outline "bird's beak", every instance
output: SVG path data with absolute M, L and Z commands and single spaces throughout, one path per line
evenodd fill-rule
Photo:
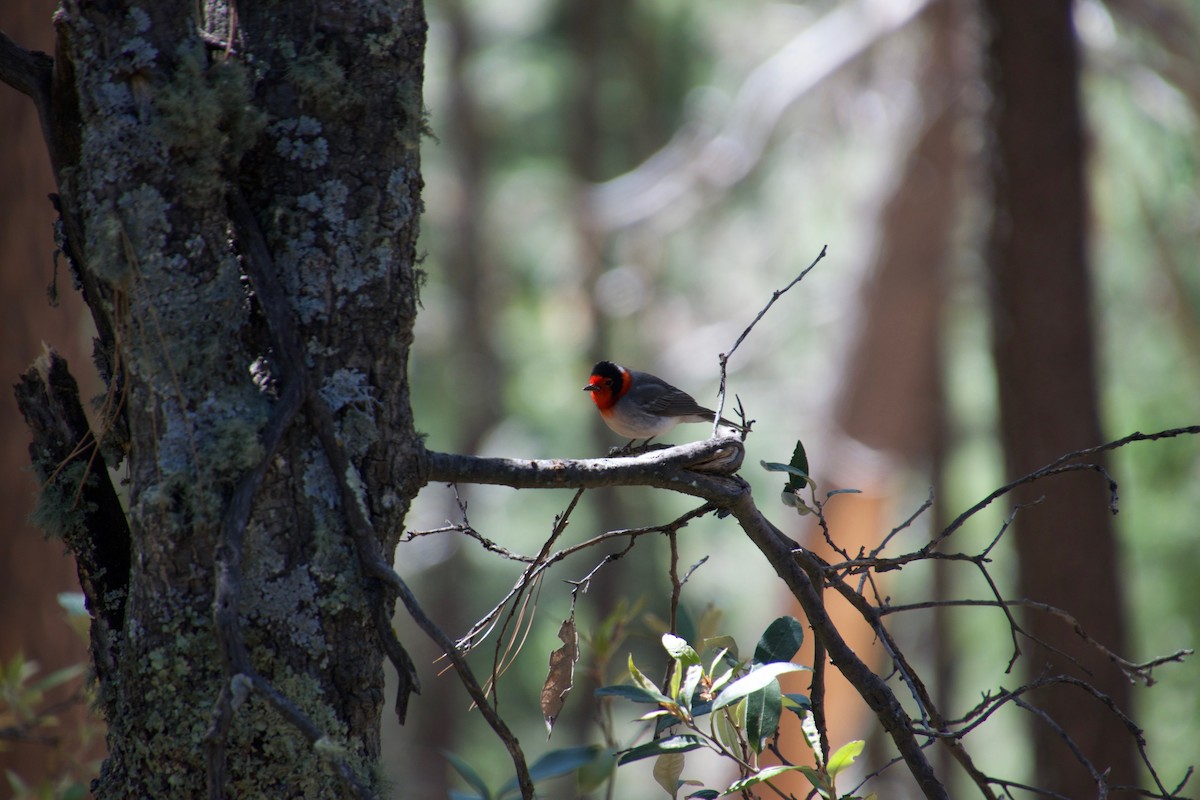
M 595 384 L 590 384 L 583 387 L 583 391 L 592 392 L 598 390 L 599 386 Z

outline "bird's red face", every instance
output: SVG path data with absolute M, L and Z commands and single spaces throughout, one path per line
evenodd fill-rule
M 588 384 L 582 389 L 590 393 L 595 404 L 602 412 L 610 410 L 628 389 L 628 371 L 610 362 L 604 361 L 596 364 L 590 376 Z

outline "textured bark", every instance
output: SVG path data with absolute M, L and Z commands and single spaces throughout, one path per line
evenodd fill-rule
M 1018 475 L 1033 471 L 1063 453 L 1101 442 L 1086 243 L 1088 206 L 1084 175 L 1085 140 L 1079 98 L 1079 56 L 1068 1 L 988 0 L 991 33 L 989 51 L 994 141 L 991 169 L 995 208 L 988 255 L 992 284 L 994 338 L 1003 443 L 1009 474 Z M 1122 586 L 1116 541 L 1101 480 L 1078 473 L 1016 490 L 1014 501 L 1027 504 L 1045 495 L 1044 503 L 1019 513 L 1015 530 L 1022 596 L 1073 610 L 1089 634 L 1118 653 L 1126 650 Z M 1068 688 L 1040 694 L 1033 701 L 1057 720 L 1100 772 L 1111 768 L 1110 782 L 1128 783 L 1134 780 L 1132 741 L 1102 705 Z M 1129 683 L 1109 665 L 1076 644 L 1073 632 L 1049 615 L 1031 615 L 1027 622 L 1031 634 L 1075 656 L 1094 673 L 1090 676 L 1043 648 L 1032 656 L 1054 673 L 1067 672 L 1092 682 L 1128 712 Z M 1054 730 L 1036 719 L 1032 722 L 1038 786 L 1075 798 L 1097 796 L 1097 783 L 1070 753 Z
M 260 232 L 287 298 L 314 390 L 332 412 L 385 558 L 390 560 L 418 476 L 405 370 L 416 304 L 415 242 L 420 204 L 419 140 L 422 133 L 422 66 L 425 26 L 421 4 L 296 3 L 251 5 L 231 26 L 216 3 L 198 20 L 193 2 L 164 2 L 145 7 L 67 2 L 58 14 L 49 142 L 60 185 L 70 252 L 100 333 L 98 359 L 115 403 L 102 421 L 101 450 L 113 463 L 124 459 L 128 473 L 129 569 L 115 559 L 101 567 L 122 598 L 123 625 L 107 645 L 115 673 L 100 673 L 101 706 L 108 717 L 110 754 L 95 790 L 98 797 L 196 797 L 208 791 L 205 739 L 218 693 L 227 682 L 214 629 L 214 567 L 227 503 L 234 489 L 263 458 L 262 433 L 275 408 L 274 387 L 292 378 L 271 348 L 254 284 L 245 277 L 237 247 Z M 232 796 L 317 797 L 342 795 L 349 787 L 325 761 L 342 760 L 361 784 L 372 784 L 383 698 L 382 650 L 373 614 L 383 594 L 364 574 L 348 532 L 337 478 L 306 417 L 288 429 L 255 498 L 241 556 L 240 621 L 253 666 L 314 723 L 331 745 L 319 755 L 256 694 L 236 709 L 225 744 L 227 784 L 215 788 Z M 234 196 L 248 198 L 257 225 L 229 212 Z M 47 508 L 61 492 L 43 492 L 43 516 L 66 509 Z M 106 608 L 106 597 L 91 596 L 93 607 Z

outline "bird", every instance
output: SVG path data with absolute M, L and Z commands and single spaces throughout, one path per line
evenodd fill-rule
M 717 415 L 714 411 L 698 404 L 692 396 L 652 374 L 629 369 L 606 360 L 597 362 L 583 391 L 589 392 L 603 420 L 610 429 L 622 436 L 632 438 L 630 444 L 639 439 L 649 440 L 668 432 L 681 422 L 712 422 Z M 742 431 L 745 427 L 721 417 L 720 424 Z

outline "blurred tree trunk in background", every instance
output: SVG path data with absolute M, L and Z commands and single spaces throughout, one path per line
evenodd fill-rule
M 61 542 L 50 539 L 26 520 L 33 509 L 37 486 L 29 470 L 29 431 L 18 412 L 10 386 L 42 350 L 41 341 L 51 341 L 71 363 L 83 365 L 88 361 L 86 312 L 62 258 L 55 278 L 53 263 L 55 214 L 47 195 L 56 190 L 36 110 L 27 97 L 0 84 L 0 262 L 1 383 L 0 408 L 0 508 L 0 662 L 6 663 L 18 653 L 41 666 L 42 674 L 86 660 L 86 643 L 65 622 L 65 613 L 55 600 L 58 593 L 80 591 L 74 563 Z M 76 707 L 59 714 L 61 744 L 7 743 L 0 751 L 0 785 L 8 787 L 3 775 L 11 769 L 30 786 L 55 779 L 71 762 L 84 762 L 102 755 L 99 741 L 88 751 L 81 750 L 76 737 L 88 710 L 82 698 Z M 0 29 L 30 48 L 53 50 L 53 32 L 48 22 L 57 3 L 40 0 L 4 5 L 0 15 Z M 78 680 L 50 695 L 51 703 L 63 698 L 83 682 Z M 51 308 L 46 292 L 53 280 L 57 285 L 59 305 Z M 83 391 L 85 400 L 98 392 L 95 381 L 87 381 Z
M 861 489 L 861 495 L 833 500 L 826 514 L 836 543 L 854 555 L 860 546 L 870 550 L 907 510 L 897 507 L 898 493 L 906 489 L 906 470 L 929 471 L 935 462 L 944 424 L 941 379 L 941 334 L 954 228 L 958 222 L 959 194 L 963 164 L 959 131 L 962 89 L 966 67 L 960 45 L 963 6 L 958 2 L 940 2 L 924 12 L 921 26 L 927 55 L 920 73 L 921 121 L 907 154 L 901 152 L 890 194 L 881 204 L 871 266 L 864 277 L 857 328 L 831 413 L 837 424 L 829 444 L 835 462 L 828 465 L 839 485 Z M 866 706 L 836 669 L 828 669 L 827 710 L 831 748 L 863 736 L 870 717 Z M 879 663 L 885 658 L 872 632 L 840 597 L 826 593 L 832 615 L 862 658 Z M 812 787 L 797 773 L 782 775 L 774 782 L 801 796 Z M 840 560 L 823 542 L 815 524 L 802 541 L 825 557 Z M 796 691 L 807 692 L 806 677 L 790 680 Z M 799 737 L 799 723 L 788 715 L 783 722 Z M 871 759 L 877 767 L 893 754 Z M 927 650 L 934 648 L 927 639 L 918 646 Z M 806 642 L 801 661 L 812 651 Z M 930 627 L 930 640 L 942 636 Z M 797 606 L 791 613 L 802 616 Z
M 1023 475 L 1072 450 L 1101 443 L 1086 239 L 1089 213 L 1084 174 L 1086 147 L 1080 104 L 1079 57 L 1068 0 L 987 0 L 993 143 L 991 170 L 994 208 L 988 253 L 1002 440 L 1009 476 Z M 1114 532 L 1103 479 L 1089 472 L 1070 474 L 1018 489 L 1012 499 L 1017 505 L 1045 501 L 1018 513 L 1015 530 L 1022 596 L 1072 611 L 1090 635 L 1115 652 L 1126 652 L 1122 585 Z M 1132 740 L 1102 703 L 1070 687 L 1060 686 L 1028 698 L 1058 721 L 1100 773 L 1111 768 L 1109 783 L 1130 783 L 1136 778 Z M 1090 681 L 1127 713 L 1130 709 L 1129 682 L 1101 657 L 1080 644 L 1069 626 L 1047 614 L 1026 614 L 1026 629 L 1035 637 L 1078 659 L 1089 675 L 1063 657 L 1027 642 L 1021 645 L 1052 674 L 1072 674 Z M 1052 728 L 1032 718 L 1037 785 L 1071 798 L 1095 797 L 1097 786 Z

